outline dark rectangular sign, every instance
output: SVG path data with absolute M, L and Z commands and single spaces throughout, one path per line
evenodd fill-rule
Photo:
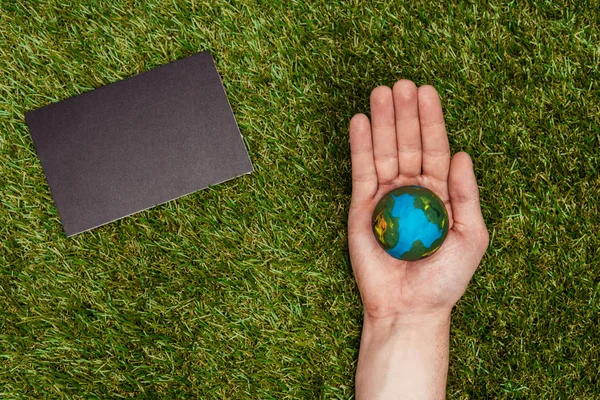
M 203 52 L 129 78 L 33 111 L 26 113 L 26 121 L 66 235 L 71 236 L 244 174 L 252 173 L 253 168 L 211 54 Z

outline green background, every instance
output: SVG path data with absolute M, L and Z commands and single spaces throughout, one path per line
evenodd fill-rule
M 599 4 L 590 2 L 478 2 L 272 1 L 265 2 L 0 0 L 0 398 L 344 398 L 352 398 L 363 312 L 347 254 L 346 222 L 351 190 L 348 121 L 355 112 L 368 112 L 370 90 L 403 78 L 435 86 L 441 95 L 452 152 L 464 150 L 472 155 L 492 243 L 465 294 L 452 312 L 448 399 L 485 398 L 587 399 L 599 397 L 599 200 L 600 72 Z M 24 112 L 97 88 L 203 50 L 212 52 L 255 168 L 254 173 L 154 208 L 69 239 L 65 237 L 23 117 Z

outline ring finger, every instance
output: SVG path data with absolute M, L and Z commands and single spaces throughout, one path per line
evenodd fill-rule
M 371 116 L 374 158 L 379 184 L 386 184 L 398 177 L 398 156 L 396 139 L 394 106 L 392 92 L 390 88 L 385 86 L 381 86 L 376 88 L 372 91 L 370 100 L 371 106 Z

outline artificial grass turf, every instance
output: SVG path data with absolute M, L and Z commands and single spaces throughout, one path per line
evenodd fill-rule
M 361 329 L 361 306 L 347 254 L 346 220 L 351 188 L 347 124 L 354 112 L 368 112 L 368 96 L 373 87 L 409 77 L 419 85 L 432 83 L 441 94 L 452 150 L 471 153 L 480 185 L 483 213 L 490 231 L 491 246 L 452 317 L 448 398 L 598 398 L 600 279 L 598 274 L 600 90 L 599 4 L 590 1 L 573 7 L 566 2 L 509 3 L 407 2 L 267 2 L 99 1 L 0 1 L 0 398 L 351 398 Z M 65 238 L 23 117 L 24 112 L 107 84 L 203 50 L 212 51 L 255 167 L 254 173 L 177 200 L 69 239 Z

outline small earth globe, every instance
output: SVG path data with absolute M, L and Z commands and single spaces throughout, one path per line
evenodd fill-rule
M 440 248 L 448 233 L 448 214 L 443 202 L 435 193 L 428 189 L 420 186 L 404 186 L 392 190 L 383 196 L 375 208 L 372 219 L 372 228 L 377 241 L 386 252 L 393 257 L 401 260 L 414 261 L 433 255 Z

